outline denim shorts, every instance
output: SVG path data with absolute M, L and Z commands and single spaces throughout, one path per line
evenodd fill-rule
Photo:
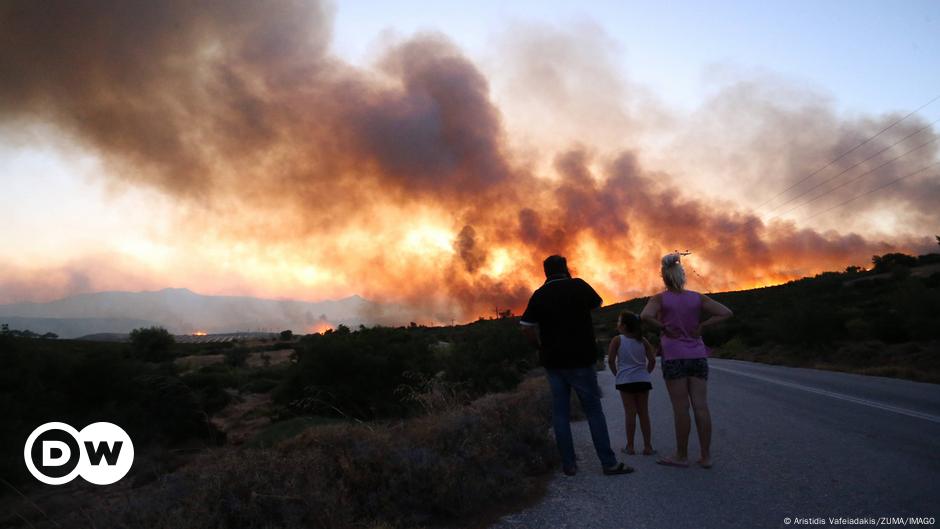
M 662 366 L 663 378 L 667 380 L 677 379 L 687 377 L 695 377 L 708 380 L 708 367 L 707 358 L 695 358 L 693 359 L 680 359 L 666 360 L 662 362 Z

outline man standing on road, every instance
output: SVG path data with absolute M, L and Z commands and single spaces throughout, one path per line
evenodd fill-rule
M 553 255 L 544 260 L 545 283 L 533 293 L 520 322 L 529 341 L 538 348 L 540 361 L 545 368 L 552 393 L 553 429 L 562 460 L 564 474 L 571 476 L 577 473 L 577 468 L 570 422 L 570 390 L 574 388 L 588 421 L 595 450 L 606 475 L 625 474 L 634 470 L 630 467 L 618 462 L 610 444 L 606 420 L 602 407 L 595 367 L 597 347 L 591 315 L 592 310 L 600 307 L 602 300 L 593 288 L 580 278 L 571 278 L 565 257 Z

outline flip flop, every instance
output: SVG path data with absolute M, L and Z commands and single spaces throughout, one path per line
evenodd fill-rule
M 658 451 L 654 449 L 647 453 L 645 451 L 641 454 L 644 456 L 650 456 L 658 454 Z
M 674 460 L 671 458 L 661 458 L 656 461 L 657 464 L 665 466 L 669 466 L 683 468 L 688 468 L 690 463 L 686 462 Z
M 603 468 L 603 475 L 618 475 L 631 473 L 635 470 L 632 467 L 628 466 L 621 462 L 614 467 L 608 468 Z
M 704 469 L 711 469 L 713 465 L 713 463 L 711 463 L 707 464 L 707 465 L 700 462 L 697 462 L 697 465 Z
M 635 455 L 636 453 L 636 451 L 634 450 L 630 450 L 626 448 L 623 448 L 622 450 L 621 448 L 621 452 L 627 455 Z

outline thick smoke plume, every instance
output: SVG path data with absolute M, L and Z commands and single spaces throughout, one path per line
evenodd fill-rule
M 552 170 L 544 171 L 511 148 L 503 113 L 493 104 L 489 82 L 480 69 L 441 35 L 420 35 L 387 48 L 373 69 L 356 68 L 330 53 L 330 9 L 316 2 L 268 1 L 12 2 L 0 7 L 0 134 L 11 136 L 42 122 L 104 159 L 110 179 L 156 188 L 194 206 L 180 219 L 181 229 L 252 247 L 272 260 L 315 270 L 317 281 L 338 283 L 369 298 L 411 305 L 438 322 L 492 313 L 493 307 L 519 309 L 540 280 L 540 260 L 553 252 L 567 255 L 573 270 L 596 285 L 608 303 L 657 289 L 659 255 L 677 249 L 692 249 L 693 287 L 710 290 L 752 287 L 851 264 L 864 264 L 874 253 L 917 246 L 915 239 L 898 238 L 885 242 L 852 233 L 819 232 L 782 221 L 768 222 L 734 202 L 694 196 L 680 177 L 699 161 L 737 175 L 744 197 L 764 198 L 893 116 L 842 124 L 825 109 L 813 115 L 821 125 L 783 153 L 764 140 L 787 120 L 798 121 L 808 104 L 775 106 L 765 98 L 721 96 L 707 116 L 696 116 L 696 131 L 718 130 L 717 119 L 738 125 L 736 150 L 745 160 L 720 160 L 712 143 L 728 134 L 690 134 L 677 141 L 686 161 L 651 169 L 635 148 L 600 151 L 577 145 L 539 156 L 552 159 Z M 914 208 L 911 213 L 937 220 L 930 201 L 913 179 L 878 199 Z M 936 148 L 922 152 L 923 161 L 936 156 Z

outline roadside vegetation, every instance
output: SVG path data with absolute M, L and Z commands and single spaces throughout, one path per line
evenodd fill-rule
M 0 409 L 10 426 L 0 431 L 1 525 L 13 527 L 402 527 L 452 525 L 485 518 L 537 495 L 556 460 L 549 434 L 547 388 L 540 378 L 523 382 L 535 366 L 535 357 L 512 319 L 502 319 L 455 327 L 345 328 L 304 337 L 282 334 L 270 340 L 230 344 L 180 344 L 160 328 L 136 330 L 127 344 L 27 338 L 6 334 L 0 337 Z M 131 475 L 104 492 L 79 480 L 60 488 L 43 487 L 28 477 L 21 459 L 23 439 L 40 423 L 59 420 L 80 427 L 100 419 L 120 424 L 135 442 L 136 459 Z

